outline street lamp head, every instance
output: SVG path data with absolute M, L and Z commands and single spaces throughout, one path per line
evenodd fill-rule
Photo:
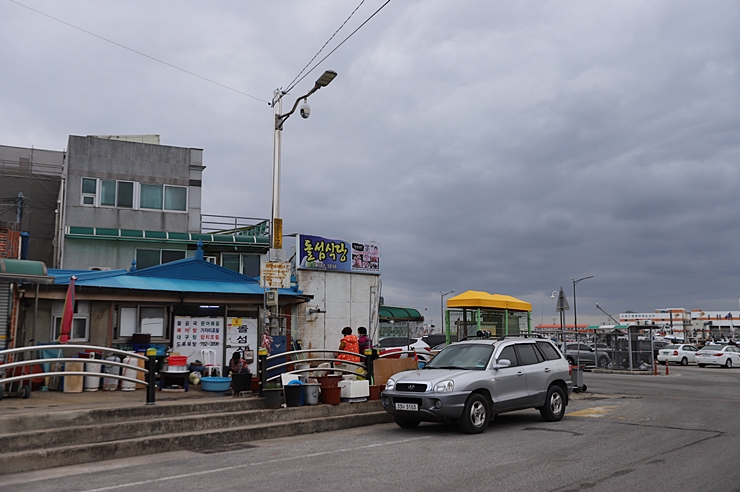
M 319 78 L 315 83 L 315 87 L 326 87 L 337 75 L 336 71 L 330 70 L 326 70 Z
M 557 291 L 553 291 L 551 295 L 551 298 L 555 298 L 559 296 L 559 292 Z

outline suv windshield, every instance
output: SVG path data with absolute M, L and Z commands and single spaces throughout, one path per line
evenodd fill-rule
M 435 369 L 454 369 L 477 370 L 484 370 L 490 360 L 494 347 L 493 345 L 471 344 L 457 344 L 448 346 L 432 359 L 424 368 Z

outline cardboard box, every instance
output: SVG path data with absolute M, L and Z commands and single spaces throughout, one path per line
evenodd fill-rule
M 375 360 L 373 364 L 374 379 L 373 384 L 378 385 L 384 385 L 392 375 L 404 371 L 417 369 L 418 365 L 413 358 L 407 358 L 393 359 L 385 358 Z
M 64 376 L 64 384 L 63 393 L 83 393 L 83 384 L 84 376 L 78 376 Z M 67 362 L 65 365 L 65 372 L 80 372 L 84 371 L 84 362 Z

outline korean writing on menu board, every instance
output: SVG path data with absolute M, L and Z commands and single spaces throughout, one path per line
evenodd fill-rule
M 221 338 L 223 318 L 178 317 L 176 317 L 175 322 L 173 345 L 175 349 L 186 347 L 215 347 L 221 345 Z

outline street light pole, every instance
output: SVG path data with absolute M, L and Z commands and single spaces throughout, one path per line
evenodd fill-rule
M 284 123 L 296 110 L 300 101 L 304 101 L 301 110 L 301 115 L 305 120 L 310 114 L 310 108 L 307 104 L 307 98 L 322 87 L 326 87 L 338 74 L 328 69 L 316 82 L 312 90 L 296 99 L 292 108 L 288 113 L 282 114 L 282 98 L 287 94 L 278 88 L 274 93 L 272 104 L 274 111 L 274 134 L 272 188 L 272 207 L 270 229 L 270 247 L 274 249 L 282 249 L 282 219 L 280 219 L 280 187 L 281 165 L 281 136 Z
M 588 279 L 593 278 L 593 276 L 588 276 L 578 279 L 579 280 L 572 279 L 573 283 L 573 291 L 574 313 L 574 328 L 576 332 L 576 341 L 578 345 L 577 360 L 577 364 L 580 368 L 580 334 L 578 330 L 577 321 L 577 313 L 576 290 L 576 285 L 582 281 Z M 595 361 L 595 363 L 598 367 L 598 361 Z
M 441 300 L 440 305 L 441 309 L 440 314 L 441 312 L 441 324 L 443 328 L 446 338 L 446 344 L 449 345 L 450 343 L 450 336 L 449 331 L 446 325 L 444 317 L 444 297 L 455 292 L 455 290 L 453 289 L 447 292 L 440 291 Z
M 297 98 L 292 108 L 288 113 L 282 114 L 282 99 L 287 93 L 279 89 L 275 90 L 272 102 L 274 113 L 274 133 L 272 175 L 272 197 L 270 227 L 269 231 L 270 237 L 270 249 L 269 262 L 285 262 L 285 257 L 282 246 L 282 220 L 280 216 L 281 149 L 282 131 L 284 123 L 296 110 L 300 101 L 304 100 L 299 113 L 305 120 L 310 114 L 310 108 L 307 103 L 307 98 L 322 87 L 326 87 L 337 75 L 335 71 L 327 70 L 316 81 L 313 88 L 307 93 Z M 269 327 L 271 331 L 279 327 L 278 320 L 278 288 L 271 287 L 265 290 L 265 300 L 270 299 L 269 306 Z M 262 334 L 260 332 L 259 336 L 260 342 Z

